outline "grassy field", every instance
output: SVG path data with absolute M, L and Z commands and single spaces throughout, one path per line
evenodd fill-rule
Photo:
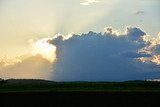
M 92 92 L 98 91 L 99 92 L 120 92 L 160 92 L 160 82 L 152 81 L 135 81 L 117 82 L 57 82 L 41 80 L 17 80 L 11 79 L 9 80 L 5 80 L 0 82 L 0 91 L 1 93 L 10 92 L 42 92 L 63 91 L 78 91 L 83 92 L 87 91 Z

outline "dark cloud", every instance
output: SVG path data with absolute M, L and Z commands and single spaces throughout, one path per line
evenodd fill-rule
M 139 28 L 135 27 L 127 27 L 124 33 L 120 32 L 116 30 L 111 27 L 106 27 L 104 33 L 98 33 L 91 31 L 86 34 L 82 34 L 80 35 L 74 34 L 68 38 L 62 35 L 57 35 L 52 38 L 46 38 L 37 41 L 42 41 L 42 43 L 47 44 L 46 46 L 54 45 L 56 48 L 56 56 L 57 60 L 53 63 L 49 63 L 48 56 L 47 58 L 37 54 L 34 56 L 29 56 L 25 57 L 17 58 L 12 63 L 9 61 L 0 61 L 0 76 L 3 78 L 29 78 L 44 79 L 48 79 L 56 81 L 117 81 L 134 80 L 155 79 L 160 78 L 160 44 L 159 40 L 160 40 L 158 36 L 154 38 L 149 39 L 146 33 Z M 41 43 L 39 47 L 44 46 Z M 46 47 L 43 47 L 44 51 Z
M 157 77 L 159 74 L 160 69 L 152 63 L 153 64 L 139 62 L 137 58 L 142 57 L 150 58 L 151 56 L 150 54 L 138 52 L 140 50 L 146 46 L 146 44 L 143 40 L 142 38 L 147 34 L 144 32 L 139 28 L 127 27 L 125 33 L 118 34 L 113 28 L 106 28 L 106 32 L 104 34 L 100 33 L 96 33 L 91 31 L 87 34 L 78 35 L 74 35 L 70 38 L 66 40 L 63 40 L 63 36 L 59 36 L 55 39 L 50 40 L 50 44 L 51 43 L 57 47 L 57 60 L 53 65 L 53 80 L 62 81 L 115 81 L 132 80 L 143 79 L 141 80 L 148 78 L 148 79 Z
M 126 51 L 128 52 L 119 53 L 125 57 L 132 58 L 146 57 L 151 57 L 151 55 L 149 54 L 140 53 L 136 53 L 131 51 Z

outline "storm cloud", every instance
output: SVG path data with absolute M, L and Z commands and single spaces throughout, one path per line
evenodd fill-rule
M 13 61 L 0 61 L 0 76 L 4 78 L 26 78 L 47 79 L 55 81 L 115 81 L 138 80 L 143 80 L 150 79 L 148 80 L 156 79 L 160 79 L 160 36 L 148 36 L 144 31 L 139 28 L 135 27 L 126 27 L 125 32 L 120 32 L 120 30 L 115 29 L 111 27 L 106 27 L 104 32 L 98 33 L 91 31 L 85 34 L 72 34 L 65 36 L 60 34 L 56 35 L 51 38 L 43 38 L 36 41 L 37 42 L 32 41 L 34 49 L 32 53 L 35 53 L 23 58 L 18 57 Z
M 56 52 L 57 58 L 56 62 L 53 65 L 53 80 L 60 81 L 114 81 L 135 80 L 139 80 L 159 78 L 160 68 L 157 62 L 152 59 L 160 53 L 152 55 L 159 50 L 154 49 L 149 53 L 143 50 L 146 49 L 152 44 L 144 40 L 144 39 L 147 34 L 139 28 L 133 27 L 127 27 L 124 33 L 119 32 L 111 27 L 107 27 L 104 34 L 90 31 L 89 33 L 85 34 L 78 35 L 74 34 L 68 39 L 64 40 L 64 36 L 60 35 L 53 39 L 49 39 L 49 43 L 55 45 L 57 48 Z M 141 59 L 146 59 L 145 61 Z

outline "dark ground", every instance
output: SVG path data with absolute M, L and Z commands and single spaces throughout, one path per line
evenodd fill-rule
M 39 107 L 41 106 L 46 107 L 76 107 L 80 106 L 81 107 L 114 107 L 112 106 L 121 107 L 160 107 L 160 82 L 146 81 L 139 81 L 117 82 L 56 82 L 41 80 L 25 80 L 11 79 L 9 80 L 1 80 L 0 85 L 0 107 Z
M 123 106 L 130 107 L 132 106 L 137 107 L 159 107 L 160 105 L 160 92 L 12 92 L 10 93 L 0 93 L 0 99 L 1 97 L 0 103 L 0 107 L 12 107 L 16 106 L 25 107 L 37 107 L 41 106 L 48 107 L 62 107 L 60 106 L 67 107 L 75 107 L 79 106 L 84 107 L 109 107 L 113 106 L 120 107 L 125 107 Z

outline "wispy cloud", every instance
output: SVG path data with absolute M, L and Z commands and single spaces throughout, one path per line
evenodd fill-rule
M 138 15 L 144 15 L 145 12 L 141 10 L 137 11 L 133 14 Z
M 84 5 L 86 5 L 84 6 L 91 5 L 89 4 L 100 2 L 97 0 L 82 0 L 85 1 L 79 4 Z

